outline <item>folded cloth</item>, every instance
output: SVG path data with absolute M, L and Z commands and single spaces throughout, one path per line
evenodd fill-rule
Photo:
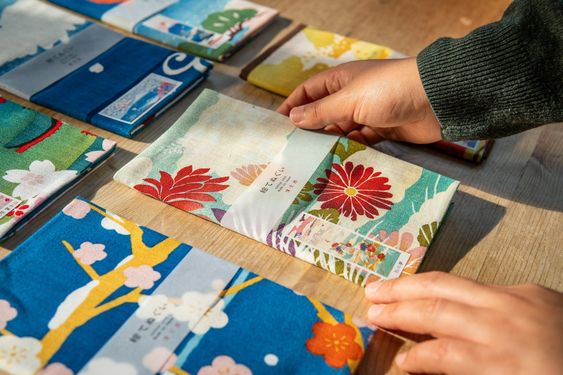
M 92 375 L 173 373 L 178 374 L 350 374 L 358 367 L 373 329 L 349 315 L 255 275 L 246 270 L 111 213 L 78 197 L 50 221 L 0 262 L 0 353 L 8 351 L 9 355 L 0 356 L 0 369 L 11 374 L 33 374 L 43 368 L 45 374 L 71 374 L 79 372 Z
M 0 40 L 6 41 L 6 46 L 0 53 L 0 87 L 23 98 L 127 137 L 132 136 L 207 76 L 212 64 L 201 59 L 138 40 L 124 37 L 120 34 L 98 25 L 90 24 L 83 19 L 36 0 L 0 1 Z
M 320 30 L 300 24 L 285 37 L 264 52 L 242 70 L 240 77 L 255 85 L 280 95 L 287 96 L 304 81 L 318 73 L 340 64 L 356 60 L 402 58 L 404 55 L 385 47 L 346 37 L 330 32 Z M 493 141 L 480 141 L 452 142 L 441 141 L 431 146 L 453 155 L 479 163 L 485 158 L 492 146 Z
M 219 61 L 223 61 L 248 40 L 271 22 L 278 15 L 276 10 L 245 0 L 167 0 L 119 1 L 65 0 L 50 0 L 51 2 L 102 21 L 112 25 L 178 48 L 186 52 Z
M 115 149 L 115 142 L 101 138 L 0 97 L 0 240 L 5 239 L 19 229 L 91 170 L 109 157 Z
M 343 137 L 296 129 L 285 116 L 205 90 L 176 123 L 160 138 L 115 174 L 114 179 L 154 198 L 222 225 L 362 285 L 366 282 L 367 276 L 390 278 L 415 272 L 438 229 L 458 185 L 457 181 L 394 158 Z

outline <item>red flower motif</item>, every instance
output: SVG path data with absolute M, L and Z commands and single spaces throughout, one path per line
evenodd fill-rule
M 204 207 L 201 202 L 213 202 L 217 200 L 211 195 L 205 193 L 218 192 L 228 188 L 229 185 L 221 184 L 227 181 L 230 177 L 223 177 L 215 178 L 208 174 L 210 168 L 194 169 L 191 165 L 181 169 L 177 172 L 175 178 L 165 171 L 160 171 L 160 181 L 149 177 L 143 180 L 149 184 L 139 184 L 134 186 L 135 189 L 147 195 L 188 212 L 196 210 Z
M 6 214 L 6 216 L 10 217 L 14 216 L 16 217 L 20 217 L 24 215 L 26 210 L 29 209 L 30 206 L 26 204 L 22 205 L 21 205 L 15 208 Z
M 391 187 L 388 183 L 388 178 L 381 176 L 381 172 L 375 172 L 372 167 L 365 168 L 362 164 L 356 166 L 351 162 L 347 162 L 344 167 L 338 164 L 333 164 L 332 169 L 325 171 L 327 178 L 317 178 L 318 183 L 314 185 L 314 193 L 319 195 L 318 200 L 323 203 L 320 208 L 333 208 L 339 210 L 344 216 L 349 217 L 355 221 L 358 215 L 364 215 L 371 219 L 375 218 L 379 213 L 378 208 L 381 209 L 389 210 L 394 203 L 388 199 L 393 197 L 392 193 L 388 192 Z

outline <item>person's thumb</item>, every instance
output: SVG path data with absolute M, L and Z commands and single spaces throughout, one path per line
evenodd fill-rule
M 342 91 L 336 93 L 325 97 L 314 102 L 291 109 L 289 116 L 292 122 L 299 127 L 309 129 L 321 129 L 328 125 L 353 119 L 353 105 Z

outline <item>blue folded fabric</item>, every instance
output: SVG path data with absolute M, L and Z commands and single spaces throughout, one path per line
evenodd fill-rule
M 0 356 L 0 369 L 9 373 L 32 374 L 44 367 L 50 373 L 125 374 L 186 373 L 202 375 L 224 373 L 245 375 L 266 373 L 281 374 L 349 374 L 358 367 L 373 330 L 349 315 L 285 288 L 239 267 L 115 215 L 81 198 L 77 198 L 51 220 L 0 262 L 0 352 L 7 348 L 18 357 L 17 362 L 6 356 Z
M 127 137 L 131 137 L 165 109 L 185 94 L 195 85 L 206 78 L 213 65 L 199 58 L 124 36 L 99 25 L 89 23 L 84 19 L 37 0 L 0 0 L 0 42 L 5 41 L 0 58 L 0 87 L 23 98 Z

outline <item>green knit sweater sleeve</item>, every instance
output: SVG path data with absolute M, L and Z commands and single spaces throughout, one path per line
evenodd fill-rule
M 429 101 L 441 125 L 443 138 L 447 140 L 482 139 L 501 137 L 513 134 L 544 124 L 563 121 L 563 0 L 516 0 L 509 7 L 500 21 L 479 28 L 461 39 L 442 38 L 425 48 L 417 57 L 418 69 Z

